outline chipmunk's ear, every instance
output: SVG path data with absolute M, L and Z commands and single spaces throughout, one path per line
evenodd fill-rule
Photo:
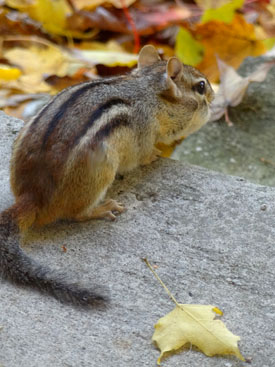
M 171 78 L 173 80 L 180 80 L 181 76 L 182 78 L 183 70 L 183 65 L 180 60 L 176 57 L 172 57 L 168 60 L 166 68 L 167 76 Z
M 182 97 L 182 94 L 176 83 L 176 82 L 180 80 L 183 74 L 183 65 L 180 60 L 176 57 L 170 57 L 168 61 L 166 67 L 166 78 L 168 90 L 166 92 L 167 95 L 169 95 L 174 98 L 178 98 Z
M 141 50 L 138 57 L 138 67 L 139 69 L 144 67 L 149 66 L 155 63 L 160 60 L 160 58 L 157 51 L 154 46 L 150 45 L 145 45 Z

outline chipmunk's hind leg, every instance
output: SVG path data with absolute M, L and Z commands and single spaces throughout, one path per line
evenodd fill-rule
M 105 147 L 105 151 L 101 148 L 93 152 L 88 155 L 88 170 L 87 175 L 89 178 L 89 189 L 83 190 L 86 196 L 89 191 L 89 197 L 90 205 L 82 209 L 79 213 L 75 213 L 73 220 L 74 219 L 78 221 L 86 221 L 92 219 L 107 218 L 113 220 L 115 220 L 117 214 L 124 212 L 125 210 L 124 206 L 120 203 L 111 199 L 102 202 L 108 189 L 114 181 L 118 166 L 118 157 L 115 151 L 108 152 L 108 147 Z

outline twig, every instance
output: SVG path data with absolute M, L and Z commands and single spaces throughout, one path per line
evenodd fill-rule
M 125 3 L 125 0 L 120 0 L 121 2 L 122 8 L 125 15 L 132 29 L 134 37 L 135 44 L 134 47 L 134 53 L 138 53 L 140 48 L 140 38 L 134 21 L 130 13 L 128 8 Z

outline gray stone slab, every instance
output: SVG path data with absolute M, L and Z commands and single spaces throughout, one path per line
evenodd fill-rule
M 30 290 L 20 288 L 0 280 L 0 324 L 3 328 L 0 332 L 0 363 L 5 367 L 26 367 L 155 366 L 159 353 L 152 343 L 153 326 L 158 319 L 174 308 L 173 304 L 142 261 L 141 257 L 147 257 L 157 268 L 158 274 L 173 293 L 179 302 L 218 305 L 224 312 L 223 320 L 231 331 L 241 336 L 240 348 L 245 357 L 252 357 L 252 367 L 273 367 L 275 363 L 275 297 L 274 292 L 275 270 L 275 188 L 258 186 L 239 178 L 227 176 L 201 168 L 169 160 L 160 160 L 150 166 L 138 169 L 117 181 L 108 195 L 126 204 L 129 209 L 114 222 L 97 220 L 82 224 L 61 222 L 30 233 L 25 240 L 24 249 L 34 258 L 58 270 L 62 270 L 83 284 L 95 283 L 104 285 L 109 289 L 111 302 L 107 312 L 81 310 L 69 306 Z M 1 187 L 0 210 L 8 207 L 13 201 L 8 184 L 8 168 L 11 143 L 21 123 L 0 113 L 0 183 Z M 232 357 L 207 357 L 195 350 L 188 350 L 163 361 L 163 366 L 206 366 L 242 367 L 246 364 Z M 68 252 L 61 251 L 64 244 Z

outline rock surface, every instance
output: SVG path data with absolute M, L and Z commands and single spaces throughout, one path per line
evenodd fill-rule
M 235 175 L 242 176 L 256 183 L 275 186 L 275 72 L 275 66 L 269 72 L 265 80 L 260 83 L 251 83 L 241 104 L 235 108 L 230 108 L 229 113 L 230 117 L 234 124 L 232 127 L 228 127 L 223 118 L 217 122 L 212 122 L 203 127 L 199 132 L 187 138 L 174 152 L 173 158 L 225 173 Z M 267 57 L 251 58 L 246 58 L 239 71 L 240 75 L 245 76 L 255 70 L 257 66 L 268 59 Z
M 245 358 L 252 358 L 252 367 L 271 367 L 275 365 L 275 294 L 274 290 L 275 274 L 275 188 L 258 186 L 238 178 L 224 175 L 170 160 L 161 160 L 150 166 L 138 169 L 117 181 L 108 195 L 125 203 L 129 209 L 114 222 L 102 221 L 92 221 L 88 223 L 57 223 L 40 230 L 33 231 L 25 238 L 24 249 L 34 258 L 56 269 L 69 273 L 70 277 L 84 284 L 95 283 L 104 285 L 109 288 L 111 301 L 109 309 L 105 312 L 76 309 L 30 290 L 20 288 L 0 280 L 0 365 L 7 367 L 26 367 L 155 366 L 159 351 L 150 343 L 156 321 L 175 307 L 141 259 L 146 256 L 156 266 L 158 274 L 179 301 L 185 303 L 214 304 L 224 311 L 223 321 L 233 333 L 241 336 L 240 348 Z M 8 168 L 11 144 L 21 123 L 0 113 L 0 180 L 1 184 L 0 209 L 8 207 L 13 202 L 8 183 Z M 163 361 L 162 366 L 240 367 L 248 365 L 232 357 L 207 357 L 195 350 L 188 349 Z M 67 252 L 62 251 L 62 246 L 66 246 Z

